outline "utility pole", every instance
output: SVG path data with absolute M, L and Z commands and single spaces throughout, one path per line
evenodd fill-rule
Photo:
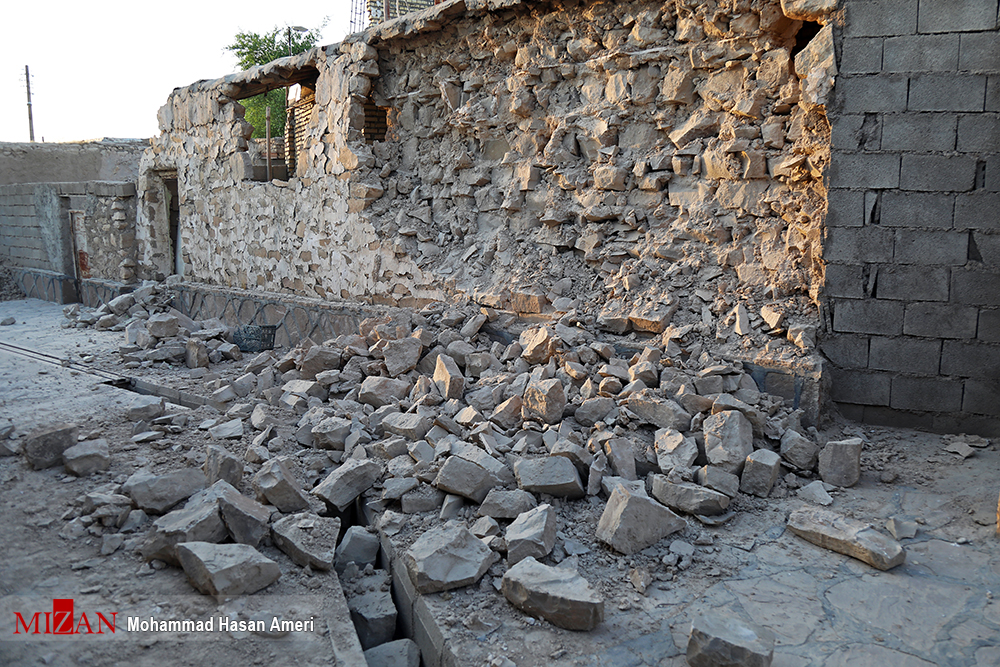
M 25 78 L 27 90 L 27 104 L 29 125 L 30 141 L 33 142 L 35 141 L 33 126 L 32 107 L 30 83 L 30 77 L 29 66 L 25 64 Z

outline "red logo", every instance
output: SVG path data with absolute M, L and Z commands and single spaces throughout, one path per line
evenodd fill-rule
M 52 611 L 35 612 L 27 621 L 20 612 L 14 612 L 15 618 L 15 625 L 14 634 L 78 635 L 83 634 L 105 634 L 105 629 L 115 634 L 117 612 L 110 612 L 110 622 L 107 615 L 96 611 L 96 616 L 88 617 L 86 612 L 81 612 L 77 620 L 74 613 L 74 599 L 53 599 Z M 41 628 L 44 621 L 44 629 Z

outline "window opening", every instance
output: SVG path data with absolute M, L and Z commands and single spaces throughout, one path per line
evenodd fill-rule
M 297 162 L 304 149 L 304 143 L 311 114 L 315 105 L 315 84 L 302 83 L 298 87 L 294 86 L 289 89 L 289 97 L 286 110 L 285 135 L 284 139 L 285 151 L 285 160 L 289 177 L 294 176 L 297 172 Z
M 363 135 L 367 143 L 371 144 L 377 141 L 385 141 L 388 128 L 388 109 L 385 107 L 378 107 L 370 97 L 365 100 L 364 106 L 365 116 L 365 121 L 363 131 Z

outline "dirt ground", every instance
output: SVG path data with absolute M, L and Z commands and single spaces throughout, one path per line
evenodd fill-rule
M 690 519 L 688 528 L 629 558 L 596 543 L 593 533 L 604 505 L 602 500 L 556 501 L 560 530 L 552 563 L 575 557 L 580 572 L 605 597 L 606 621 L 591 634 L 565 631 L 519 613 L 494 590 L 502 571 L 492 571 L 476 586 L 423 598 L 461 665 L 683 665 L 690 619 L 702 610 L 716 609 L 765 625 L 777 634 L 774 666 L 921 665 L 977 666 L 1000 665 L 1000 540 L 995 535 L 1000 456 L 995 444 L 971 438 L 866 426 L 833 419 L 820 432 L 820 442 L 858 435 L 865 440 L 861 481 L 852 488 L 834 491 L 832 509 L 882 528 L 889 517 L 902 515 L 918 522 L 916 537 L 905 540 L 907 563 L 886 573 L 805 542 L 784 528 L 789 512 L 808 503 L 782 480 L 765 500 L 739 495 L 732 520 L 714 528 Z M 115 543 L 97 523 L 75 530 L 85 494 L 114 488 L 139 468 L 160 472 L 203 463 L 205 444 L 221 444 L 241 459 L 252 434 L 233 441 L 216 441 L 197 426 L 213 409 L 190 410 L 188 423 L 154 444 L 135 444 L 125 410 L 136 394 L 109 386 L 93 375 L 0 351 L 0 428 L 10 423 L 19 435 L 56 421 L 76 421 L 82 434 L 105 438 L 111 446 L 111 470 L 78 480 L 59 467 L 34 472 L 20 456 L 0 458 L 0 528 L 0 665 L 234 664 L 335 665 L 331 632 L 350 622 L 333 601 L 341 586 L 335 575 L 301 569 L 271 545 L 259 550 L 281 566 L 282 577 L 263 592 L 220 604 L 194 591 L 179 568 L 152 569 L 133 551 L 145 529 L 129 534 L 113 553 L 101 555 Z M 105 370 L 122 372 L 114 353 L 124 334 L 64 328 L 59 305 L 23 300 L 0 302 L 0 319 L 14 314 L 17 324 L 0 328 L 0 340 Z M 276 637 L 244 632 L 191 633 L 186 635 L 127 632 L 124 619 L 130 616 L 146 619 L 317 618 L 316 631 Z M 53 598 L 74 598 L 77 612 L 117 612 L 118 630 L 112 635 L 73 637 L 14 635 L 16 616 L 51 610 Z M 333 465 L 324 452 L 299 448 L 285 425 L 278 454 L 296 454 L 298 479 L 307 489 Z M 161 367 L 139 371 L 145 379 L 205 395 L 210 378 L 191 379 L 187 368 Z M 392 541 L 402 547 L 439 519 L 433 513 L 412 518 Z M 222 379 L 241 375 L 245 362 L 225 362 L 210 369 Z M 635 571 L 648 572 L 651 583 L 642 595 L 631 582 Z M 956 442 L 976 445 L 968 459 L 945 450 Z M 458 519 L 472 524 L 475 509 L 466 507 Z M 694 553 L 674 564 L 671 552 Z

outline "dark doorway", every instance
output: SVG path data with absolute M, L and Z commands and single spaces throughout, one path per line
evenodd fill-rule
M 169 255 L 171 259 L 171 272 L 183 275 L 183 266 L 180 231 L 180 218 L 178 188 L 178 182 L 176 178 L 164 178 L 163 182 L 168 214 L 169 234 L 170 242 Z

